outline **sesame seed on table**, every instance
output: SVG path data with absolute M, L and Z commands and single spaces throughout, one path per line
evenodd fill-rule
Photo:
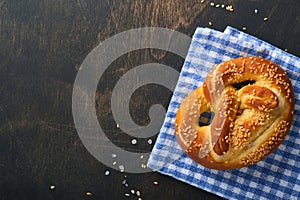
M 0 108 L 0 199 L 144 199 L 222 199 L 222 198 L 151 170 L 146 173 L 128 173 L 128 163 L 121 162 L 120 154 L 112 152 L 106 156 L 110 162 L 109 166 L 100 162 L 92 156 L 83 144 L 78 135 L 72 115 L 72 88 L 77 74 L 83 61 L 90 51 L 100 43 L 120 32 L 139 27 L 163 27 L 181 32 L 191 37 L 197 27 L 207 27 L 222 31 L 229 25 L 268 42 L 299 57 L 300 53 L 300 9 L 298 0 L 291 0 L 288 4 L 278 0 L 257 1 L 253 0 L 243 1 L 176 0 L 156 1 L 139 0 L 125 1 L 108 0 L 104 1 L 92 1 L 74 0 L 64 1 L 54 0 L 50 1 L 26 0 L 13 1 L 3 0 L 0 3 L 0 83 L 1 93 Z M 147 156 L 155 144 L 157 133 L 152 136 L 142 138 L 125 134 L 123 124 L 115 121 L 111 106 L 112 91 L 117 83 L 124 74 L 139 65 L 146 63 L 164 63 L 179 72 L 184 60 L 175 54 L 151 49 L 141 49 L 124 54 L 113 62 L 105 71 L 98 84 L 95 96 L 95 110 L 99 123 L 106 135 L 113 144 L 128 152 L 139 152 L 140 169 L 146 170 Z M 129 104 L 129 110 L 132 121 L 140 126 L 145 126 L 150 123 L 149 110 L 152 105 L 161 104 L 166 110 L 173 92 L 158 84 L 149 84 L 141 87 L 132 94 Z M 240 147 L 247 138 L 255 137 L 251 134 L 257 126 L 263 126 L 272 116 L 261 115 L 251 122 L 247 121 L 231 133 L 239 135 L 232 141 L 232 137 L 227 136 L 222 139 L 227 143 L 232 142 L 236 148 Z M 256 153 L 250 154 L 242 162 L 246 165 L 257 160 L 274 145 L 282 142 L 277 138 L 286 131 L 288 121 L 281 121 L 274 134 L 273 140 L 266 142 Z M 251 68 L 252 72 L 266 77 L 283 88 L 288 87 L 283 74 L 277 73 L 272 65 L 266 66 L 262 64 L 260 68 Z M 206 147 L 192 143 L 196 136 L 194 128 L 186 125 L 179 132 L 189 132 L 182 137 L 205 154 Z M 279 99 L 270 92 L 269 98 L 258 108 L 259 112 L 266 112 Z M 224 107 L 233 108 L 225 112 L 218 112 L 219 117 L 226 117 L 236 112 L 229 94 L 226 101 L 222 102 Z M 201 101 L 199 96 L 197 101 L 192 103 L 188 113 L 189 117 L 184 124 L 196 117 Z M 234 62 L 232 66 L 223 72 L 225 76 L 235 69 Z M 249 107 L 256 105 L 253 97 L 244 106 Z M 286 90 L 285 98 L 291 100 L 291 90 Z M 214 95 L 219 95 L 220 91 L 210 91 Z M 253 59 L 252 64 L 262 62 Z M 217 133 L 221 131 L 219 127 L 215 127 Z M 250 91 L 258 94 L 259 89 Z M 120 105 L 124 99 L 118 99 Z M 193 151 L 190 147 L 185 152 Z M 230 122 L 229 128 L 234 128 Z

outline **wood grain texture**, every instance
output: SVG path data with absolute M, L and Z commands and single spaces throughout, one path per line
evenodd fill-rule
M 139 27 L 164 27 L 179 31 L 191 36 L 197 26 L 209 26 L 221 31 L 228 25 L 241 29 L 246 26 L 246 32 L 269 42 L 300 57 L 300 8 L 298 0 L 290 0 L 288 3 L 282 0 L 256 0 L 240 1 L 234 0 L 220 1 L 220 3 L 233 5 L 235 12 L 229 12 L 223 9 L 210 6 L 211 1 L 189 0 L 184 2 L 177 0 L 162 1 L 132 0 L 107 0 L 103 1 L 65 0 L 0 0 L 0 7 L 0 141 L 0 199 L 123 199 L 125 193 L 130 193 L 131 188 L 141 191 L 143 199 L 220 199 L 220 198 L 168 177 L 156 173 L 136 174 L 126 174 L 109 169 L 91 156 L 82 144 L 78 136 L 73 122 L 71 106 L 72 88 L 76 75 L 83 60 L 92 49 L 107 38 L 122 31 Z M 179 71 L 184 61 L 177 56 L 163 51 L 147 49 L 128 53 L 115 61 L 106 71 L 99 82 L 96 100 L 99 122 L 110 139 L 116 144 L 130 151 L 150 151 L 152 146 L 143 141 L 133 147 L 130 143 L 131 137 L 117 129 L 111 113 L 110 102 L 112 90 L 119 78 L 129 70 L 143 63 L 156 62 L 168 65 Z M 131 97 L 131 115 L 137 124 L 144 125 L 149 122 L 148 109 L 153 103 L 160 103 L 166 107 L 173 93 L 161 86 L 149 85 L 141 88 Z M 128 183 L 128 188 L 121 183 L 125 178 Z M 104 176 L 105 170 L 110 170 L 110 176 Z M 50 185 L 55 185 L 55 190 L 49 190 Z M 93 196 L 87 196 L 86 191 L 91 191 Z M 153 185 L 153 181 L 158 181 L 159 185 Z M 138 199 L 133 195 L 128 199 Z M 258 9 L 258 13 L 254 14 L 254 9 Z

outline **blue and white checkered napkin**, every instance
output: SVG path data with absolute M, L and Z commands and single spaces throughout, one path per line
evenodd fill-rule
M 265 42 L 254 37 L 239 31 L 231 27 L 227 27 L 225 31 L 221 32 L 206 28 L 197 28 L 193 38 L 176 87 L 174 92 L 167 112 L 166 117 L 148 161 L 148 167 L 177 179 L 228 199 L 300 199 L 300 106 L 300 59 Z M 205 168 L 199 165 L 186 156 L 177 142 L 174 131 L 174 119 L 178 108 L 183 99 L 193 90 L 202 84 L 207 74 L 215 64 L 234 58 L 243 56 L 259 56 L 270 60 L 276 63 L 285 69 L 293 84 L 295 95 L 295 113 L 294 122 L 290 131 L 286 138 L 276 151 L 263 160 L 251 166 L 239 169 L 223 171 L 213 170 Z

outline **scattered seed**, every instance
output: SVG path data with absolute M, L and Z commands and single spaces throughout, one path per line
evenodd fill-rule
M 105 171 L 104 175 L 105 173 L 105 176 L 108 176 L 110 173 L 110 171 L 106 170 L 108 171 Z
M 258 10 L 256 9 L 254 9 L 254 13 L 257 14 L 258 12 Z
M 141 194 L 139 190 L 137 190 L 136 193 L 137 196 L 140 196 Z
M 223 4 L 222 3 L 221 8 L 224 8 L 226 6 Z
M 243 27 L 242 30 L 247 30 L 247 28 L 245 27 Z
M 158 182 L 156 181 L 153 182 L 154 185 L 158 185 Z
M 147 165 L 146 164 L 141 164 L 141 168 L 145 168 L 143 169 L 147 168 Z
M 123 185 L 126 187 L 128 187 L 128 184 L 126 179 L 125 178 L 122 182 L 122 186 Z
M 288 52 L 288 49 L 284 49 L 285 52 Z
M 267 21 L 269 19 L 266 17 L 265 16 L 264 21 Z
M 111 154 L 112 159 L 113 158 L 116 158 L 118 156 L 115 154 Z
M 135 190 L 131 189 L 131 193 L 134 194 L 135 194 Z
M 140 159 L 143 159 L 145 157 L 142 155 L 141 154 Z
M 137 144 L 137 140 L 136 139 L 132 139 L 131 142 L 133 145 Z
M 116 165 L 117 163 L 115 160 L 112 164 L 112 165 Z
M 153 143 L 152 139 L 148 139 L 147 143 L 148 141 L 148 144 L 152 145 L 151 144 Z
M 212 26 L 212 22 L 210 20 L 208 24 L 210 25 L 208 26 Z
M 55 185 L 51 185 L 49 188 L 52 190 L 56 189 L 55 188 Z
M 200 3 L 204 3 L 204 0 L 201 0 Z
M 216 5 L 212 2 L 209 4 L 212 6 Z
M 220 6 L 220 4 L 218 4 L 214 7 L 219 8 Z
M 139 197 L 138 200 L 142 200 L 143 199 Z
M 115 125 L 117 126 L 115 127 L 120 128 L 120 125 L 118 124 Z
M 119 168 L 121 172 L 124 172 L 125 169 L 124 165 L 119 165 Z
M 227 7 L 226 5 L 226 10 L 231 12 L 235 11 L 234 10 L 232 5 L 228 5 Z
M 88 196 L 92 196 L 92 193 L 88 191 L 89 192 L 86 192 L 87 197 Z
M 131 195 L 127 193 L 126 194 L 125 192 L 125 196 L 128 197 Z

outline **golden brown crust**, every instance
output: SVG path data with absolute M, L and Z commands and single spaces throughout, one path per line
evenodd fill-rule
M 275 150 L 282 142 L 289 130 L 293 120 L 294 102 L 294 93 L 290 80 L 283 69 L 271 61 L 257 57 L 248 57 L 230 60 L 217 65 L 212 70 L 207 76 L 202 86 L 196 89 L 184 99 L 178 110 L 175 121 L 175 130 L 177 139 L 180 145 L 187 154 L 194 160 L 205 167 L 223 170 L 244 167 L 255 163 L 261 160 Z M 199 126 L 199 118 L 201 114 L 209 111 L 215 113 L 211 124 L 206 126 Z M 245 85 L 236 85 L 242 83 L 250 83 Z

